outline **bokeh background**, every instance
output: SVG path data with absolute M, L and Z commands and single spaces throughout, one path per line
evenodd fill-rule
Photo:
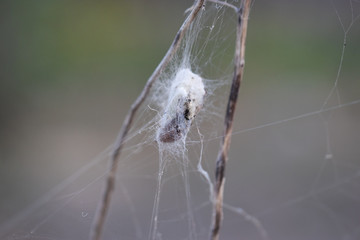
M 40 218 L 29 224 L 28 216 L 18 222 L 10 220 L 78 170 L 113 142 L 129 107 L 168 48 L 184 18 L 184 11 L 193 3 L 189 1 L 32 1 L 17 0 L 0 2 L 0 230 L 1 238 L 10 239 L 86 239 L 94 208 L 89 209 L 89 216 L 81 211 L 86 223 L 76 220 L 62 219 L 55 213 L 53 219 Z M 234 206 L 241 207 L 261 220 L 271 239 L 360 239 L 360 182 L 358 176 L 360 169 L 360 108 L 358 103 L 329 113 L 316 115 L 233 136 L 224 201 Z M 234 132 L 319 110 L 334 85 L 341 57 L 344 35 L 341 23 L 346 29 L 352 24 L 347 34 L 347 43 L 338 85 L 341 103 L 360 100 L 360 21 L 352 21 L 352 8 L 354 18 L 360 14 L 360 2 L 355 0 L 349 1 L 266 1 L 256 0 L 252 8 L 248 37 L 245 81 L 240 92 L 239 103 Z M 223 239 L 261 239 L 253 226 L 234 213 L 225 211 L 224 226 L 221 233 Z M 120 221 L 109 224 L 107 239 L 136 239 L 131 226 L 121 230 L 118 225 L 127 225 Z M 31 236 L 30 229 L 45 220 L 53 222 L 51 226 Z M 147 193 L 147 201 L 153 199 L 152 191 L 138 187 L 130 194 L 140 198 Z M 140 203 L 139 208 L 151 207 L 147 210 L 139 210 L 139 218 L 150 218 L 152 203 Z M 217 142 L 214 150 L 206 153 L 210 174 L 213 174 L 211 158 L 215 161 Z M 80 210 L 89 202 L 96 203 L 96 199 L 90 200 L 85 197 L 77 205 Z M 209 212 L 204 218 L 201 231 L 206 232 Z M 102 181 L 90 196 L 99 196 Z M 337 105 L 335 94 L 326 107 Z M 175 229 L 169 230 L 175 235 L 164 239 L 179 239 Z M 145 224 L 142 231 L 145 237 L 149 227 Z M 324 160 L 326 154 L 332 154 L 332 159 Z M 74 228 L 65 227 L 68 220 Z M 82 179 L 84 183 L 90 183 L 89 179 Z M 57 205 L 49 210 L 53 212 Z M 74 187 L 75 191 L 82 187 Z

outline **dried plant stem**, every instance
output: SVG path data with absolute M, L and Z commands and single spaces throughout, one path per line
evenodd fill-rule
M 195 18 L 202 7 L 205 0 L 197 0 L 189 15 L 184 22 L 177 33 L 173 42 L 166 54 L 146 83 L 141 93 L 131 106 L 127 115 L 126 116 L 121 129 L 115 142 L 111 156 L 111 164 L 102 198 L 99 204 L 93 223 L 90 234 L 90 240 L 100 240 L 105 220 L 109 207 L 112 194 L 114 190 L 115 180 L 117 168 L 122 147 L 126 136 L 130 128 L 137 110 L 146 98 L 154 82 L 165 68 L 176 52 L 186 31 Z
M 208 0 L 206 1 L 222 5 L 230 8 L 236 11 L 237 12 L 240 10 L 235 6 L 225 1 L 215 0 Z
M 230 146 L 232 130 L 233 121 L 237 100 L 239 90 L 243 76 L 245 60 L 245 45 L 250 7 L 251 0 L 243 0 L 242 6 L 238 12 L 238 23 L 236 33 L 235 58 L 234 62 L 234 74 L 225 117 L 225 132 L 222 140 L 222 144 L 216 161 L 215 180 L 215 195 L 214 204 L 213 223 L 211 235 L 211 240 L 219 240 L 219 232 L 223 215 L 223 194 L 225 179 L 225 169 L 228 158 L 228 151 Z

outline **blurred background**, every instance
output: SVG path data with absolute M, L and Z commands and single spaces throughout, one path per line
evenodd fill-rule
M 17 223 L 12 217 L 25 212 L 27 207 L 84 166 L 113 142 L 129 107 L 167 50 L 185 17 L 184 11 L 191 6 L 192 1 L 59 1 L 25 1 L 18 0 L 0 2 L 0 238 L 9 239 L 86 239 L 97 201 L 84 196 L 70 209 L 81 209 L 82 219 L 74 219 L 75 213 L 61 219 L 55 211 L 60 206 L 68 207 L 50 200 L 55 206 L 38 212 L 45 214 L 33 221 L 34 213 L 24 216 Z M 270 239 L 360 239 L 360 182 L 358 177 L 360 169 L 360 104 L 354 104 L 336 110 L 233 135 L 224 200 L 230 205 L 240 207 L 259 218 L 268 232 Z M 234 132 L 319 110 L 333 87 L 337 76 L 345 34 L 342 28 L 349 29 L 346 35 L 347 43 L 337 89 L 342 104 L 360 100 L 360 20 L 353 21 L 360 13 L 360 2 L 355 0 L 345 1 L 282 1 L 266 1 L 256 0 L 252 8 L 247 43 L 245 80 L 240 93 Z M 121 221 L 108 223 L 106 239 L 146 239 L 152 207 L 153 191 L 141 188 L 138 183 L 129 195 L 139 199 L 147 195 L 147 204 L 139 202 L 137 215 L 148 220 L 140 224 L 143 233 L 131 230 L 134 224 Z M 225 212 L 224 228 L 220 231 L 223 239 L 261 239 L 255 228 L 233 212 Z M 204 216 L 196 220 L 201 227 L 198 239 L 207 239 L 208 221 L 211 213 L 209 205 Z M 217 140 L 205 155 L 209 172 L 213 176 L 213 164 L 219 144 Z M 156 176 L 156 160 L 148 172 L 142 169 L 135 178 L 139 180 L 149 175 Z M 174 229 L 169 228 L 166 239 L 185 239 Z M 102 185 L 100 180 L 89 196 L 99 196 Z M 335 93 L 325 107 L 337 106 L 337 98 Z M 73 187 L 74 192 L 92 181 L 81 177 L 82 185 Z M 193 192 L 206 189 L 206 185 L 193 184 Z M 44 221 L 52 226 L 44 229 L 35 228 Z M 204 202 L 208 193 L 193 202 Z M 106 170 L 106 160 L 100 167 Z M 125 226 L 122 232 L 117 224 Z M 50 220 L 46 212 L 53 213 Z M 30 230 L 38 230 L 32 236 Z

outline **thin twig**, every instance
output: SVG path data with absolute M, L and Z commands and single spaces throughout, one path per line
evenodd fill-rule
M 250 13 L 250 4 L 251 0 L 243 0 L 242 6 L 238 12 L 238 23 L 236 33 L 236 37 L 234 70 L 234 74 L 225 117 L 225 133 L 222 139 L 222 145 L 220 149 L 216 163 L 215 178 L 215 195 L 214 204 L 213 223 L 211 235 L 211 240 L 219 240 L 219 232 L 223 215 L 223 194 L 225 179 L 225 168 L 228 157 L 228 151 L 230 146 L 232 130 L 233 120 L 240 86 L 243 76 L 245 60 L 245 45 L 247 30 L 249 11 Z
M 235 6 L 225 1 L 213 0 L 208 0 L 206 1 L 222 5 L 228 7 L 232 9 L 236 12 L 240 11 L 238 10 L 240 9 Z
M 176 52 L 186 31 L 195 18 L 202 7 L 205 0 L 197 0 L 191 12 L 182 25 L 176 35 L 169 49 L 164 57 L 148 80 L 139 96 L 131 106 L 127 115 L 126 116 L 121 129 L 115 142 L 111 157 L 111 163 L 110 170 L 108 174 L 104 192 L 96 213 L 91 230 L 90 235 L 90 240 L 100 240 L 105 220 L 109 207 L 112 194 L 114 189 L 116 173 L 120 155 L 124 140 L 130 128 L 135 115 L 140 106 L 146 98 L 154 82 L 165 68 Z
M 226 204 L 224 204 L 223 207 L 238 214 L 244 218 L 245 220 L 249 222 L 256 228 L 260 235 L 262 240 L 269 240 L 268 234 L 267 232 L 261 223 L 255 216 L 251 215 L 245 211 L 241 208 L 234 207 Z

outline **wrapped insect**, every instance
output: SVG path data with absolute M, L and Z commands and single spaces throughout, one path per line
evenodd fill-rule
M 192 122 L 196 115 L 202 107 L 205 94 L 205 88 L 202 79 L 198 74 L 194 74 L 190 69 L 186 68 L 178 71 L 170 87 L 169 91 L 168 103 L 165 109 L 163 116 L 160 121 L 160 126 L 157 133 L 157 140 L 164 143 L 171 143 L 177 141 L 186 137 Z

